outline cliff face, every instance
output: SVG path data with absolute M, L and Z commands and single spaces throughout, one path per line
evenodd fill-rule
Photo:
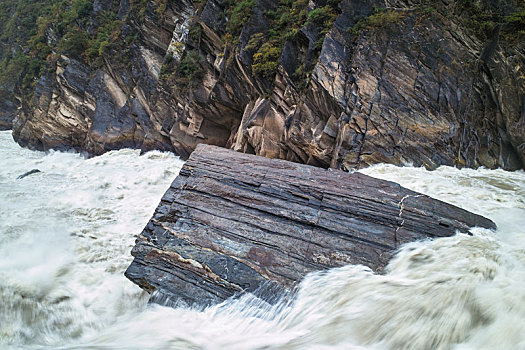
M 308 20 L 274 47 L 265 44 L 271 41 L 276 20 L 268 14 L 278 12 L 277 1 L 249 1 L 234 37 L 229 34 L 237 13 L 231 11 L 231 1 L 211 0 L 203 2 L 180 1 L 148 2 L 142 18 L 128 16 L 129 0 L 120 0 L 118 15 L 123 21 L 122 36 L 133 33 L 140 38 L 129 46 L 126 58 L 115 48 L 103 54 L 103 63 L 95 69 L 82 61 L 63 55 L 52 61 L 38 82 L 31 100 L 25 99 L 13 125 L 13 135 L 20 144 L 39 149 L 76 149 L 95 154 L 122 147 L 171 150 L 186 158 L 199 142 L 223 146 L 244 152 L 320 166 L 349 169 L 379 162 L 421 165 L 433 168 L 440 164 L 511 169 L 523 168 L 525 161 L 525 117 L 524 50 L 522 41 L 510 42 L 506 25 L 496 24 L 488 36 L 476 35 L 467 24 L 468 14 L 459 2 L 444 0 L 426 7 L 412 1 L 342 0 L 332 21 L 324 11 L 335 1 L 311 1 L 307 4 Z M 488 2 L 481 7 L 499 6 L 506 15 L 516 10 L 517 4 Z M 102 5 L 95 1 L 93 12 Z

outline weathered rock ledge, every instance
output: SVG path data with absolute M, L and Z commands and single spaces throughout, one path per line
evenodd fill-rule
M 135 258 L 125 275 L 145 290 L 181 299 L 188 303 L 207 304 L 223 300 L 238 292 L 254 291 L 266 281 L 274 281 L 278 286 L 289 288 L 310 272 L 348 264 L 363 264 L 378 272 L 382 271 L 394 251 L 403 244 L 420 239 L 450 236 L 458 231 L 466 232 L 473 226 L 496 228 L 492 221 L 454 206 L 404 188 L 395 183 L 377 179 L 358 173 L 347 173 L 245 154 L 209 145 L 199 145 L 163 197 L 151 220 L 138 238 L 132 253 Z

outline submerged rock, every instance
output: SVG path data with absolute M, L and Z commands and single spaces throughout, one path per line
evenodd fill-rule
M 135 257 L 125 275 L 148 292 L 156 292 L 168 298 L 204 305 L 224 300 L 236 293 L 253 292 L 270 281 L 285 289 L 291 288 L 309 272 L 350 264 L 363 264 L 381 273 L 394 252 L 403 244 L 422 239 L 451 236 L 458 232 L 467 233 L 472 226 L 495 228 L 493 221 L 454 206 L 404 188 L 395 183 L 377 179 L 362 174 L 322 169 L 300 164 L 239 153 L 217 147 L 200 145 L 193 153 L 162 199 L 152 218 L 138 238 L 131 254 Z
M 33 169 L 17 177 L 17 179 L 22 179 L 28 176 L 36 173 L 40 173 L 41 171 L 38 169 Z

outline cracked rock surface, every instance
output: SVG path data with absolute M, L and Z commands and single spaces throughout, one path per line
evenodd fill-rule
M 309 272 L 350 264 L 363 264 L 380 273 L 396 249 L 402 244 L 427 238 L 452 236 L 458 231 L 466 233 L 473 226 L 495 228 L 495 224 L 486 218 L 404 188 L 395 183 L 377 179 L 358 173 L 348 173 L 244 154 L 209 145 L 199 145 L 165 194 L 151 219 L 137 240 L 131 254 L 136 257 L 126 272 L 127 277 L 144 289 L 172 300 L 182 300 L 188 303 L 208 304 L 220 301 L 242 291 L 255 292 L 268 281 L 274 283 L 272 291 L 291 288 Z

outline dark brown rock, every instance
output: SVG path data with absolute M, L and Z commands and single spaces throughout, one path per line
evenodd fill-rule
M 132 252 L 135 258 L 125 275 L 148 292 L 158 291 L 162 295 L 192 303 L 205 304 L 222 300 L 242 291 L 252 292 L 269 280 L 284 288 L 290 288 L 309 272 L 347 264 L 363 264 L 378 272 L 382 271 L 394 251 L 403 244 L 421 239 L 451 236 L 458 232 L 468 232 L 469 228 L 475 226 L 494 228 L 494 223 L 483 217 L 404 188 L 395 183 L 377 179 L 358 173 L 348 173 L 244 154 L 217 147 L 200 145 L 193 153 L 162 199 L 151 220 L 137 240 Z

